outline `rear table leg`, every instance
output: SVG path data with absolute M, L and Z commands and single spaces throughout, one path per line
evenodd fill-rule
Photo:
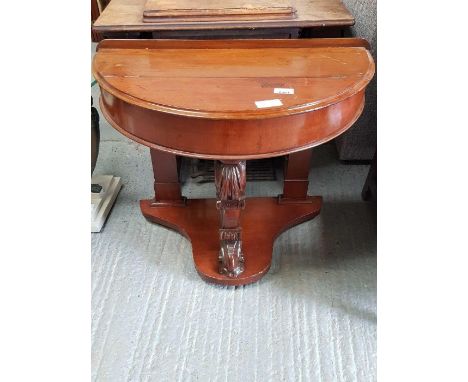
M 153 207 L 170 205 L 175 206 L 184 206 L 186 201 L 184 197 L 182 197 L 179 179 L 177 161 L 176 155 L 154 149 L 150 149 L 152 163 L 154 176 L 154 186 L 155 196 L 152 205 Z
M 311 161 L 312 149 L 308 149 L 302 151 L 290 154 L 286 160 L 284 172 L 284 177 L 283 194 L 279 196 L 279 203 L 283 204 L 286 203 L 307 203 L 311 201 L 311 197 L 307 196 L 308 186 L 309 183 L 308 178 Z

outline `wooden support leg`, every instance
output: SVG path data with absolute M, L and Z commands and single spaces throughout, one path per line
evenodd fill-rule
M 286 203 L 309 202 L 311 199 L 307 195 L 308 185 L 309 183 L 308 178 L 312 153 L 312 149 L 308 149 L 296 153 L 290 154 L 286 160 L 284 172 L 284 178 L 283 193 L 279 198 L 279 203 Z
M 154 186 L 155 196 L 151 206 L 155 207 L 164 205 L 181 206 L 185 206 L 185 199 L 181 193 L 181 187 L 179 181 L 177 161 L 176 155 L 164 152 L 154 149 L 150 149 L 152 163 L 154 176 Z
M 220 227 L 219 231 L 220 245 L 219 262 L 220 260 L 219 272 L 230 277 L 238 277 L 244 270 L 244 261 L 242 249 L 242 229 L 240 225 L 240 217 L 241 211 L 245 206 L 246 168 L 246 161 L 215 161 L 215 182 L 217 193 L 217 201 L 216 205 L 220 215 Z

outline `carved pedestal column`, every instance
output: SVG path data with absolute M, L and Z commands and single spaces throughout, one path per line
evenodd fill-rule
M 240 214 L 245 205 L 246 167 L 246 161 L 215 161 L 215 182 L 217 194 L 217 201 L 216 205 L 219 212 L 220 218 L 219 241 L 220 239 L 219 266 L 219 273 L 234 278 L 239 276 L 244 270 L 244 260 L 242 248 L 242 229 L 240 226 Z

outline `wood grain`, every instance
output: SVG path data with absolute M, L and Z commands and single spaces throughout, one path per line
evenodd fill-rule
M 337 104 L 313 112 L 275 118 L 259 119 L 218 120 L 177 116 L 162 112 L 158 112 L 132 105 L 117 98 L 103 90 L 99 105 L 103 114 L 112 126 L 126 136 L 149 147 L 183 156 L 210 159 L 255 159 L 285 155 L 319 145 L 332 139 L 344 132 L 354 123 L 361 114 L 364 104 L 364 95 L 363 91 Z
M 243 3 L 236 0 L 225 0 L 221 1 L 201 0 L 195 3 L 190 0 L 147 0 L 144 6 L 143 17 L 144 22 L 160 23 L 189 22 L 207 22 L 231 20 L 232 21 L 284 19 L 295 17 L 296 10 L 284 0 L 271 1 L 259 0 L 251 0 L 247 3 Z
M 103 32 L 144 31 L 180 30 L 212 30 L 235 29 L 268 28 L 326 27 L 335 26 L 349 26 L 354 24 L 354 18 L 340 0 L 297 0 L 293 3 L 296 10 L 296 18 L 280 20 L 259 20 L 199 22 L 181 22 L 176 20 L 172 23 L 148 23 L 143 21 L 143 13 L 146 0 L 112 0 L 94 24 L 92 29 Z
M 260 40 L 234 46 L 224 41 L 211 41 L 203 43 L 201 48 L 197 41 L 167 44 L 165 48 L 156 41 L 144 50 L 139 46 L 135 49 L 100 46 L 93 63 L 93 73 L 105 90 L 134 105 L 158 111 L 185 116 L 222 119 L 283 116 L 320 109 L 340 101 L 361 91 L 373 76 L 374 64 L 369 52 L 361 47 L 350 47 L 330 46 L 326 47 L 308 46 L 307 42 L 300 44 L 291 44 L 287 39 L 267 47 Z M 276 108 L 258 109 L 255 101 L 280 99 L 284 106 Z M 274 88 L 294 88 L 294 95 L 279 95 L 274 93 Z
M 198 16 L 220 16 L 229 15 L 278 14 L 282 15 L 291 13 L 294 8 L 290 6 L 288 1 L 284 0 L 269 1 L 267 0 L 250 0 L 247 2 L 243 2 L 236 0 L 224 0 L 220 1 L 206 0 L 199 0 L 195 3 L 191 0 L 146 0 L 143 14 L 148 16 L 159 17 L 175 17 Z
M 285 20 L 294 18 L 296 13 L 292 11 L 283 11 L 283 13 L 265 13 L 243 14 L 211 15 L 189 16 L 191 15 L 174 17 L 148 16 L 143 16 L 143 22 L 148 23 L 161 25 L 168 24 L 174 24 L 174 22 L 187 23 L 207 23 L 233 21 L 231 22 L 244 21 L 281 20 Z
M 150 147 L 176 154 L 212 159 L 249 159 L 283 155 L 324 143 L 345 131 L 360 115 L 364 102 L 364 89 L 374 73 L 374 62 L 361 39 L 329 39 L 324 41 L 310 40 L 171 41 L 141 40 L 105 41 L 99 45 L 93 64 L 93 73 L 102 88 L 101 110 L 112 125 L 127 136 Z M 255 100 L 281 99 L 282 106 L 263 109 L 256 108 Z M 294 88 L 294 95 L 273 94 L 276 87 L 283 88 Z
M 311 203 L 305 204 L 279 204 L 276 198 L 249 198 L 241 216 L 242 234 L 245 269 L 238 277 L 234 278 L 219 273 L 218 269 L 219 265 L 218 261 L 219 241 L 218 235 L 219 223 L 218 212 L 215 207 L 215 199 L 200 199 L 188 200 L 186 208 L 168 207 L 151 208 L 151 201 L 141 200 L 140 205 L 143 214 L 148 220 L 176 230 L 191 241 L 194 263 L 198 273 L 205 281 L 226 285 L 244 285 L 257 281 L 267 273 L 270 267 L 274 240 L 279 234 L 296 225 L 311 219 L 320 213 L 322 202 L 322 197 L 311 197 Z

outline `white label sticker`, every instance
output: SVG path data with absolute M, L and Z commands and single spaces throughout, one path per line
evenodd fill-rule
M 255 102 L 257 108 L 267 108 L 271 107 L 282 106 L 283 105 L 280 99 L 273 99 L 272 100 L 268 100 L 256 101 Z
M 274 88 L 274 93 L 277 94 L 294 94 L 294 89 L 292 88 Z

